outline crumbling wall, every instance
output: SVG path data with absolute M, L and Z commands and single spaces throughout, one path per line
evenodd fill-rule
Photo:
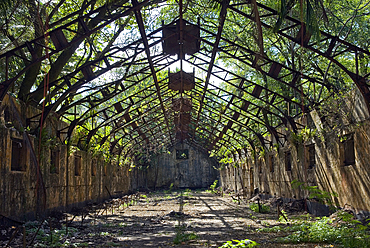
M 305 120 L 306 126 L 316 131 L 315 137 L 307 139 L 299 143 L 294 135 L 291 135 L 286 145 L 253 156 L 258 158 L 245 157 L 238 160 L 236 164 L 230 164 L 221 171 L 222 187 L 240 190 L 244 186 L 250 196 L 257 192 L 268 195 L 299 199 L 309 197 L 309 191 L 298 188 L 293 188 L 291 182 L 295 180 L 302 182 L 307 186 L 317 186 L 320 190 L 337 193 L 337 197 L 332 197 L 333 204 L 340 206 L 350 205 L 358 211 L 370 211 L 370 168 L 369 164 L 370 158 L 370 122 L 367 107 L 358 91 L 353 91 L 340 103 L 328 102 L 330 108 L 335 108 L 335 112 L 331 113 L 325 106 L 320 110 L 321 114 L 313 110 Z M 237 187 L 235 187 L 234 170 L 235 165 L 245 175 L 247 180 L 237 180 Z M 314 165 L 310 159 L 310 152 L 314 151 Z M 352 148 L 354 153 L 354 162 L 350 161 Z M 290 168 L 287 168 L 287 156 L 290 156 Z M 292 133 L 287 131 L 288 136 Z M 322 117 L 324 112 L 326 118 Z M 351 148 L 351 141 L 354 146 Z
M 32 151 L 25 141 L 22 124 L 33 120 L 28 118 L 36 115 L 42 111 L 28 107 L 21 103 L 17 103 L 14 99 L 6 96 L 0 106 L 0 214 L 19 219 L 33 218 L 37 215 L 42 215 L 56 209 L 67 210 L 84 205 L 88 202 L 98 202 L 113 196 L 128 193 L 131 188 L 131 177 L 127 167 L 121 168 L 106 162 L 101 157 L 93 157 L 89 152 L 68 150 L 66 145 L 61 142 L 63 134 L 58 134 L 56 130 L 60 130 L 67 125 L 51 115 L 45 123 L 44 130 L 39 139 L 34 135 L 29 135 L 35 154 L 40 162 L 40 173 L 38 173 L 36 165 L 31 158 Z M 20 116 L 20 124 L 16 115 Z M 42 181 L 37 179 L 42 177 Z

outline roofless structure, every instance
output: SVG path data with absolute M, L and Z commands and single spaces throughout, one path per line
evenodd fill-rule
M 364 118 L 355 118 L 353 122 L 365 120 L 370 106 L 369 73 L 370 54 L 368 42 L 364 33 L 368 32 L 364 13 L 355 16 L 348 22 L 335 25 L 337 13 L 326 14 L 326 6 L 317 6 L 308 1 L 291 5 L 271 1 L 239 0 L 185 1 L 112 0 L 110 1 L 79 1 L 75 7 L 71 1 L 32 1 L 27 5 L 4 7 L 2 43 L 0 54 L 0 98 L 3 123 L 8 129 L 15 128 L 18 132 L 14 147 L 24 146 L 28 148 L 27 163 L 33 172 L 37 172 L 37 184 L 42 186 L 45 175 L 42 171 L 43 160 L 42 145 L 59 147 L 67 145 L 69 151 L 79 151 L 105 154 L 105 159 L 122 166 L 148 167 L 158 156 L 178 145 L 186 144 L 214 158 L 225 165 L 253 157 L 253 162 L 241 162 L 246 170 L 258 170 L 258 158 L 266 156 L 266 172 L 273 172 L 273 158 L 268 157 L 267 153 L 284 151 L 291 148 L 292 137 L 303 137 L 305 142 L 326 127 L 333 115 L 324 105 L 350 91 L 357 92 L 354 108 L 362 110 Z M 249 183 L 241 185 L 251 191 L 256 187 L 251 175 Z M 178 149 L 178 158 L 190 156 L 184 150 Z M 309 155 L 316 152 L 312 149 L 300 155 L 309 160 Z M 32 105 L 32 111 L 24 109 Z M 323 146 L 315 149 L 327 149 Z

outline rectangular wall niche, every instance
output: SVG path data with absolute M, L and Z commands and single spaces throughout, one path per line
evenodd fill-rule
M 11 171 L 26 171 L 26 165 L 27 151 L 24 141 L 20 139 L 13 138 L 11 139 L 12 143 L 12 150 L 11 167 Z
M 81 156 L 77 155 L 75 155 L 75 161 L 74 159 L 75 165 L 75 176 L 81 176 Z
M 176 150 L 176 159 L 188 159 L 189 157 L 189 153 L 188 149 L 183 149 L 181 150 Z
M 270 172 L 274 172 L 274 155 L 269 155 L 269 168 Z
M 53 174 L 59 174 L 60 156 L 60 150 L 50 150 L 50 173 Z
M 355 163 L 355 159 L 354 140 L 354 136 L 353 134 L 354 133 L 343 136 L 342 136 L 341 140 L 342 140 L 344 151 L 344 165 L 347 166 L 354 165 Z
M 91 165 L 91 176 L 96 176 L 97 170 L 97 159 L 93 159 Z
M 286 152 L 285 153 L 285 165 L 286 171 L 290 171 L 292 170 L 291 163 L 291 153 L 292 152 L 288 151 Z
M 312 144 L 307 146 L 308 152 L 308 169 L 312 169 L 314 168 L 316 163 L 315 156 L 315 144 Z

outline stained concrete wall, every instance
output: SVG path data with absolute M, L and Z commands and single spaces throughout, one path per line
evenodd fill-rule
M 45 122 L 42 134 L 29 135 L 36 159 L 40 162 L 40 173 L 38 174 L 36 163 L 33 163 L 31 148 L 24 143 L 25 138 L 23 131 L 27 123 L 32 131 L 39 124 L 33 121 L 31 117 L 39 115 L 42 111 L 30 107 L 6 95 L 0 106 L 0 214 L 20 220 L 34 218 L 38 215 L 44 215 L 54 210 L 70 210 L 76 207 L 80 207 L 89 202 L 99 202 L 112 196 L 123 195 L 141 188 L 151 188 L 168 187 L 173 183 L 176 188 L 195 188 L 208 187 L 218 176 L 218 171 L 214 169 L 218 164 L 206 154 L 186 144 L 177 144 L 170 151 L 159 156 L 149 164 L 148 171 L 141 166 L 137 166 L 133 168 L 121 167 L 106 162 L 101 158 L 92 156 L 89 152 L 81 151 L 71 148 L 69 152 L 64 142 L 66 138 L 66 132 L 57 132 L 69 126 L 65 123 L 61 122 L 56 114 L 51 114 Z M 21 156 L 24 163 L 24 170 L 17 171 L 12 168 L 12 159 Z M 188 159 L 176 159 L 176 149 L 188 149 L 189 153 Z M 13 154 L 13 139 L 21 141 L 18 148 L 25 147 L 21 154 Z M 76 159 L 80 161 L 80 168 L 76 170 Z M 53 156 L 58 158 L 59 166 L 56 166 Z M 37 179 L 41 176 L 42 180 Z
M 0 106 L 0 214 L 18 219 L 34 218 L 38 214 L 44 214 L 56 209 L 67 210 L 84 205 L 88 202 L 98 202 L 108 198 L 112 195 L 128 194 L 131 188 L 129 168 L 121 168 L 105 162 L 102 158 L 94 157 L 89 152 L 79 151 L 71 151 L 68 155 L 66 145 L 61 145 L 56 131 L 67 125 L 51 116 L 45 124 L 45 132 L 42 136 L 41 142 L 36 136 L 29 135 L 37 157 L 40 161 L 40 170 L 44 185 L 44 188 L 38 178 L 36 166 L 32 161 L 29 146 L 26 153 L 22 155 L 25 162 L 25 171 L 12 171 L 12 139 L 24 140 L 24 136 L 18 130 L 22 130 L 14 112 L 18 112 L 24 125 L 27 119 L 42 111 L 30 108 L 14 101 L 14 108 L 10 102 L 11 98 L 7 96 Z M 54 150 L 59 150 L 59 173 L 53 173 L 50 153 Z M 75 157 L 81 157 L 81 167 L 78 176 L 75 170 Z M 92 173 L 93 167 L 92 163 L 93 159 L 96 166 L 96 173 Z M 41 152 L 39 153 L 39 144 L 41 144 Z
M 331 200 L 339 206 L 349 205 L 358 211 L 370 211 L 370 122 L 367 107 L 358 91 L 353 91 L 346 98 L 344 102 L 330 102 L 333 108 L 342 110 L 339 114 L 327 113 L 327 119 L 320 118 L 316 111 L 310 112 L 310 123 L 305 123 L 316 129 L 316 138 L 309 139 L 302 143 L 296 142 L 292 136 L 285 145 L 276 150 L 272 149 L 264 154 L 253 157 L 249 154 L 238 160 L 234 169 L 234 164 L 226 166 L 221 172 L 221 180 L 223 187 L 242 192 L 243 186 L 247 195 L 251 196 L 256 188 L 260 193 L 273 196 L 274 195 L 287 198 L 308 198 L 308 192 L 298 189 L 293 189 L 291 183 L 294 179 L 312 186 L 317 186 L 322 190 L 339 194 Z M 355 164 L 351 165 L 345 165 L 345 146 L 343 138 L 346 134 L 353 134 L 354 140 Z M 308 155 L 308 145 L 315 145 L 315 166 L 309 170 Z M 291 154 L 291 171 L 287 171 L 285 157 L 288 150 Z M 271 171 L 269 161 L 272 157 L 275 170 Z M 322 111 L 330 111 L 325 106 Z
M 219 172 L 216 168 L 218 167 L 218 163 L 214 159 L 210 158 L 208 154 L 203 152 L 198 149 L 191 146 L 186 143 L 177 143 L 167 152 L 160 155 L 153 161 L 151 163 L 147 171 L 140 173 L 137 171 L 137 176 L 132 178 L 136 178 L 137 184 L 153 189 L 155 188 L 168 187 L 173 183 L 174 188 L 207 188 L 218 178 Z M 184 150 L 188 149 L 188 159 L 176 159 L 176 150 Z

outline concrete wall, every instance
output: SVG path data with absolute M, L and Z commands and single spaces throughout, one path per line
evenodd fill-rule
M 222 187 L 240 191 L 245 187 L 245 193 L 250 196 L 256 188 L 263 194 L 280 196 L 287 198 L 303 198 L 308 197 L 308 191 L 292 188 L 291 181 L 297 180 L 312 186 L 317 186 L 322 190 L 339 194 L 331 200 L 340 206 L 350 205 L 358 211 L 370 211 L 370 124 L 368 111 L 362 97 L 358 92 L 354 90 L 342 103 L 336 102 L 329 103 L 329 110 L 324 107 L 321 111 L 326 114 L 327 118 L 319 118 L 317 111 L 311 112 L 306 125 L 316 129 L 316 137 L 306 140 L 302 143 L 295 141 L 294 137 L 290 138 L 287 144 L 276 150 L 272 149 L 264 154 L 253 157 L 249 154 L 238 160 L 236 169 L 231 165 L 226 166 L 221 172 Z M 350 165 L 345 163 L 346 143 L 344 136 L 349 134 L 353 135 L 354 143 L 355 163 Z M 313 168 L 309 168 L 309 154 L 308 149 L 309 145 L 313 145 L 315 149 L 315 164 Z M 285 157 L 287 152 L 291 152 L 291 171 L 287 171 Z M 330 107 L 342 110 L 339 114 L 330 113 Z M 269 161 L 272 157 L 275 170 L 271 171 Z
M 0 214 L 19 219 L 34 218 L 38 214 L 44 214 L 51 210 L 56 209 L 68 210 L 72 208 L 81 206 L 88 202 L 97 202 L 109 198 L 109 194 L 114 195 L 127 194 L 131 189 L 129 168 L 123 168 L 104 162 L 102 158 L 92 156 L 88 152 L 78 151 L 72 151 L 67 155 L 67 146 L 62 144 L 57 136 L 56 131 L 67 125 L 53 117 L 49 118 L 45 126 L 45 132 L 42 136 L 41 142 L 36 136 L 30 135 L 30 139 L 35 151 L 37 159 L 41 161 L 40 170 L 44 187 L 38 179 L 37 169 L 31 157 L 31 152 L 25 143 L 19 145 L 27 148 L 22 156 L 25 165 L 23 171 L 12 170 L 11 164 L 15 156 L 12 152 L 12 139 L 25 140 L 14 112 L 20 113 L 22 121 L 26 122 L 26 117 L 30 117 L 40 112 L 15 102 L 16 112 L 10 102 L 10 98 L 6 97 L 0 106 Z M 55 166 L 51 160 L 51 153 L 55 150 L 59 151 L 58 157 L 59 161 L 58 172 L 54 171 Z M 80 157 L 81 161 L 79 175 L 75 173 L 75 157 Z M 92 161 L 94 160 L 96 172 L 92 173 L 93 168 Z M 41 150 L 39 154 L 39 143 L 41 143 Z
M 0 214 L 20 220 L 34 218 L 38 215 L 44 215 L 53 210 L 69 210 L 75 207 L 80 207 L 89 202 L 98 202 L 113 196 L 125 194 L 140 188 L 147 187 L 153 188 L 169 187 L 172 182 L 176 188 L 194 188 L 207 187 L 217 179 L 218 171 L 212 168 L 218 164 L 205 154 L 185 144 L 178 144 L 168 153 L 162 154 L 150 163 L 148 170 L 144 169 L 148 166 L 137 166 L 133 168 L 117 166 L 105 161 L 101 158 L 92 156 L 90 152 L 80 151 L 72 146 L 69 152 L 65 144 L 67 124 L 60 121 L 56 114 L 51 114 L 45 122 L 42 134 L 28 135 L 31 145 L 27 145 L 23 130 L 25 126 L 29 125 L 32 131 L 39 124 L 31 118 L 38 115 L 41 111 L 27 106 L 6 95 L 0 106 Z M 189 153 L 188 159 L 176 159 L 176 149 L 188 149 Z M 40 171 L 36 165 L 35 160 L 40 162 Z
M 138 184 L 145 185 L 150 188 L 169 187 L 173 183 L 174 188 L 202 188 L 209 187 L 217 178 L 218 180 L 219 171 L 214 168 L 218 168 L 218 163 L 207 154 L 185 143 L 177 143 L 168 153 L 164 153 L 160 155 L 153 161 L 152 160 L 148 170 L 143 172 L 135 178 L 140 181 Z M 188 149 L 188 159 L 176 159 L 176 150 L 184 150 Z

